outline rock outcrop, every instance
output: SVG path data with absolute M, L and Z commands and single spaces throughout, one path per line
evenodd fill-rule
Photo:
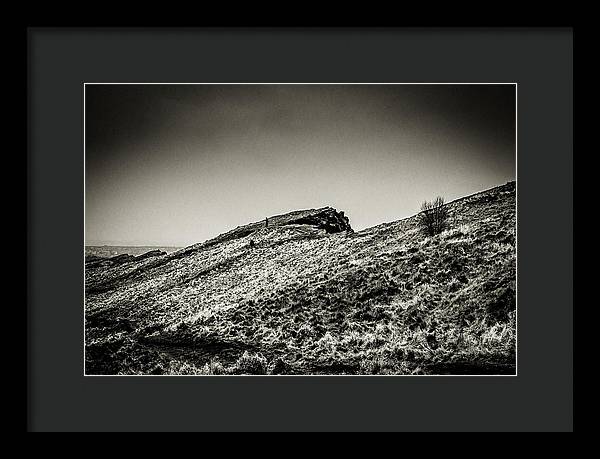
M 265 219 L 238 227 L 215 238 L 202 243 L 203 246 L 208 246 L 245 237 L 251 234 L 266 228 L 272 229 L 288 225 L 304 225 L 318 229 L 322 229 L 329 234 L 347 231 L 352 232 L 348 217 L 345 216 L 343 211 L 338 212 L 337 210 L 331 207 L 324 207 L 322 208 L 296 211 L 280 215 L 272 216 L 268 217 L 268 226 L 265 225 Z
M 348 219 L 345 215 L 343 211 L 339 212 L 329 206 L 312 211 L 304 211 L 302 215 L 291 219 L 282 224 L 291 224 L 308 225 L 325 230 L 328 234 L 343 232 L 353 232 Z

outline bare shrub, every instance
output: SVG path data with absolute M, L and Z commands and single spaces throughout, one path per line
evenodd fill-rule
M 212 360 L 205 364 L 199 373 L 205 375 L 223 375 L 227 374 L 226 368 L 218 361 Z
M 449 215 L 443 198 L 438 196 L 433 202 L 425 201 L 421 206 L 421 212 L 419 215 L 419 225 L 424 234 L 428 236 L 433 236 L 439 234 L 448 228 L 449 224 L 448 221 Z
M 238 359 L 235 365 L 235 371 L 238 374 L 263 375 L 267 374 L 268 365 L 267 364 L 267 359 L 263 355 L 258 353 L 252 354 L 247 351 L 244 351 L 243 355 Z

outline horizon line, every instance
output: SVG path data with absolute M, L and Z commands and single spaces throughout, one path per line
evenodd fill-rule
M 128 244 L 124 243 L 114 244 L 108 244 L 104 243 L 100 244 L 86 244 L 84 236 L 84 247 L 146 247 L 179 248 L 184 248 L 203 243 L 211 240 L 234 229 L 256 223 L 261 221 L 259 220 L 255 222 L 249 222 L 226 231 L 215 236 L 201 241 L 181 245 L 177 244 Z M 514 181 L 516 187 L 516 176 L 513 180 L 509 180 L 503 183 L 487 188 L 459 197 L 445 203 L 444 205 L 449 205 L 456 202 L 491 190 L 505 185 Z M 412 218 L 421 213 L 421 210 L 411 215 L 387 222 L 381 222 L 369 227 L 364 228 L 355 232 L 359 233 L 363 231 L 378 227 L 378 226 L 395 222 L 398 222 Z M 268 217 L 271 218 L 289 214 L 289 213 L 323 209 L 327 208 L 331 208 L 339 212 L 339 210 L 331 206 L 324 206 L 310 209 L 301 209 L 291 210 L 288 212 Z M 516 188 L 515 189 L 515 196 L 516 194 Z

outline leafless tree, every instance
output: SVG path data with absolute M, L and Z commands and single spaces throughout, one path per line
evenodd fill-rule
M 419 224 L 422 230 L 426 235 L 431 236 L 438 234 L 448 228 L 448 217 L 449 217 L 447 208 L 443 198 L 438 196 L 433 202 L 425 201 L 421 206 L 421 212 L 419 215 Z

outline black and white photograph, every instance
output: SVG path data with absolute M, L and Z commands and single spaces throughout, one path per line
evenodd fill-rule
M 360 376 L 517 375 L 517 83 L 472 83 L 103 83 L 85 82 L 84 91 L 84 289 L 84 372 L 85 376 L 132 375 L 181 376 Z

